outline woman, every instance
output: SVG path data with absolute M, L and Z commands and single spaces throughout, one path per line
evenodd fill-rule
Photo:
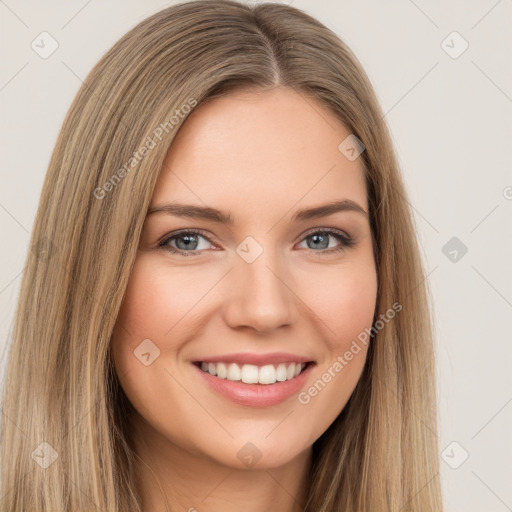
M 89 74 L 67 114 L 49 165 L 21 289 L 2 407 L 2 510 L 145 511 L 184 510 L 377 511 L 442 511 L 437 454 L 432 332 L 424 278 L 412 218 L 387 127 L 369 80 L 354 55 L 329 29 L 297 9 L 276 3 L 249 6 L 225 0 L 177 4 L 146 19 L 118 41 Z

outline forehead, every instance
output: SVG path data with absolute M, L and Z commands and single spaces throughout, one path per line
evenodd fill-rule
M 155 188 L 152 205 L 172 200 L 218 207 L 236 212 L 257 212 L 272 208 L 274 216 L 279 205 L 284 212 L 296 204 L 303 206 L 349 198 L 367 209 L 366 189 L 361 158 L 351 161 L 337 148 L 351 132 L 326 108 L 310 97 L 286 87 L 279 88 L 262 91 L 240 91 L 199 105 L 188 118 L 173 141 Z

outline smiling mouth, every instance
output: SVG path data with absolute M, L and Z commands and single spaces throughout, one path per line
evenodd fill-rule
M 315 363 L 311 362 L 303 363 L 288 362 L 290 363 L 271 364 L 260 366 L 249 364 L 239 365 L 235 363 L 219 363 L 203 362 L 199 361 L 194 363 L 197 366 L 204 372 L 220 379 L 225 379 L 231 381 L 240 381 L 247 384 L 257 384 L 268 385 L 291 380 L 297 377 L 307 367 Z

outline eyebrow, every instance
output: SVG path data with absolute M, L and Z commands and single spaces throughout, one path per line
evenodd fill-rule
M 158 213 L 162 213 L 179 217 L 185 217 L 197 219 L 201 219 L 223 224 L 234 225 L 234 219 L 230 214 L 211 207 L 205 207 L 193 205 L 173 203 L 164 203 L 153 207 L 148 210 L 147 216 Z M 292 222 L 296 222 L 324 217 L 338 212 L 347 211 L 351 211 L 356 212 L 368 217 L 368 213 L 357 203 L 348 199 L 336 201 L 315 207 L 298 211 L 292 218 Z

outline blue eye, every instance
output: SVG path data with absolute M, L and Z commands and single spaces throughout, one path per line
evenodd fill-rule
M 200 245 L 199 239 L 206 239 L 209 243 L 209 239 L 196 230 L 183 231 L 168 237 L 159 244 L 159 246 L 174 253 L 182 254 L 186 256 L 193 255 L 197 255 L 198 247 Z M 169 244 L 174 241 L 179 247 L 176 247 Z
M 169 252 L 186 256 L 198 256 L 208 245 L 213 243 L 201 230 L 189 229 L 171 235 L 167 237 L 159 243 L 158 247 Z M 321 230 L 318 229 L 307 234 L 301 241 L 312 240 L 312 244 L 308 244 L 308 249 L 321 254 L 328 254 L 340 251 L 355 245 L 355 241 L 351 237 L 340 231 L 329 228 Z M 330 238 L 336 239 L 339 243 L 333 247 L 329 247 Z M 201 247 L 200 238 L 207 241 L 206 247 Z M 317 251 L 314 246 L 321 249 Z
M 337 230 L 329 229 L 317 230 L 305 235 L 304 241 L 312 240 L 312 244 L 307 247 L 310 249 L 316 246 L 323 250 L 321 252 L 323 254 L 341 251 L 354 245 L 355 241 L 349 236 Z M 329 238 L 334 238 L 339 242 L 338 245 L 329 247 Z

